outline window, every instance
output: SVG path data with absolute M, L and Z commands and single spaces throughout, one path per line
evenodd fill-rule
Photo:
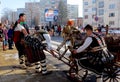
M 115 17 L 115 13 L 109 13 L 109 17 Z
M 104 9 L 100 9 L 99 11 L 99 15 L 104 15 Z
M 51 4 L 55 4 L 55 1 L 51 1 Z
M 95 11 L 96 13 L 97 9 L 98 8 L 92 8 L 93 13 Z
M 115 4 L 110 4 L 109 7 L 109 9 L 115 9 Z
M 109 21 L 109 25 L 114 25 L 116 23 L 113 21 Z
M 88 12 L 88 9 L 84 9 L 84 12 Z
M 104 6 L 104 2 L 102 1 L 100 2 L 99 3 L 99 8 L 103 8 Z
M 92 0 L 93 5 L 95 2 L 96 4 L 96 0 Z
M 87 19 L 88 19 L 88 15 L 85 15 L 84 18 Z
M 88 5 L 88 2 L 84 2 L 84 5 Z
M 104 22 L 104 21 L 103 17 L 99 17 L 99 23 L 103 24 Z

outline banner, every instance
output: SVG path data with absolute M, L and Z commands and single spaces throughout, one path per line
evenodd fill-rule
M 58 10 L 46 9 L 45 10 L 45 21 L 49 22 L 50 21 L 57 21 L 58 17 Z

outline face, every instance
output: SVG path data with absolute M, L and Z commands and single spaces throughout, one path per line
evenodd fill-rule
M 89 36 L 92 34 L 92 31 L 90 30 L 85 30 L 88 37 Z
M 0 28 L 3 28 L 3 25 L 0 25 Z
M 24 15 L 20 17 L 20 21 L 24 22 L 26 19 L 26 15 Z

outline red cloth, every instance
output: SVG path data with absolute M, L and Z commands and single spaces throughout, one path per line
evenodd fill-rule
M 15 43 L 19 41 L 20 41 L 20 36 L 21 32 L 19 31 L 14 31 L 14 36 L 13 40 Z

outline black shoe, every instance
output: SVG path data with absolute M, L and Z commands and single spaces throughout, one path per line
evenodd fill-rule
M 52 73 L 52 71 L 48 71 L 48 72 L 43 74 L 42 72 L 43 77 L 44 75 L 48 75 Z
M 19 68 L 22 69 L 27 69 L 26 65 L 22 64 L 20 64 Z
M 22 59 L 18 60 L 21 62 L 18 63 L 23 64 L 24 64 L 24 60 Z
M 33 67 L 34 65 L 30 63 L 25 62 L 27 63 L 24 64 L 28 67 Z

